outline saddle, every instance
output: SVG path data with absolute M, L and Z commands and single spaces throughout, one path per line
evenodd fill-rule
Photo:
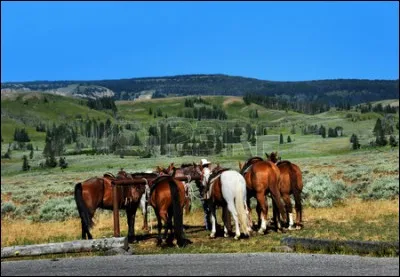
M 217 178 L 225 171 L 230 170 L 230 168 L 220 168 L 222 169 L 213 170 L 208 179 L 205 189 L 205 196 L 204 194 L 205 199 L 208 199 L 208 193 L 212 185 L 212 184 L 215 180 Z
M 116 176 L 109 172 L 107 172 L 103 174 L 104 180 L 107 184 L 107 185 L 111 187 L 112 186 L 112 182 L 118 180 L 133 180 L 134 178 L 132 175 L 122 170 L 118 172 L 117 176 Z M 121 194 L 121 200 L 120 200 L 125 206 L 129 204 L 133 201 L 132 196 L 131 198 L 130 186 L 119 186 L 118 189 Z M 146 182 L 147 184 L 147 179 Z

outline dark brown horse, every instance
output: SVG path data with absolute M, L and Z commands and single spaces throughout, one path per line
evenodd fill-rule
M 109 173 L 105 174 L 102 178 L 94 177 L 75 185 L 75 191 L 74 195 L 81 221 L 82 227 L 82 239 L 91 239 L 93 238 L 90 232 L 90 228 L 94 225 L 93 219 L 96 209 L 100 208 L 108 210 L 113 210 L 113 206 L 112 187 L 111 182 L 115 179 L 133 179 L 126 172 L 120 171 L 116 177 Z M 139 184 L 123 187 L 117 186 L 117 200 L 120 209 L 125 209 L 126 211 L 128 226 L 128 241 L 131 242 L 134 240 L 134 232 L 135 216 L 139 201 L 142 195 L 145 191 L 145 185 Z
M 280 187 L 280 172 L 278 167 L 271 161 L 265 161 L 259 157 L 253 157 L 246 161 L 243 166 L 239 161 L 240 172 L 244 177 L 246 181 L 247 191 L 247 204 L 249 211 L 249 217 L 251 216 L 250 199 L 255 196 L 257 200 L 257 206 L 256 208 L 258 216 L 259 233 L 264 233 L 267 227 L 267 220 L 268 206 L 266 197 L 267 193 L 271 194 L 273 205 L 276 205 L 282 217 L 284 222 L 286 222 L 286 214 L 281 200 Z M 279 218 L 277 228 L 282 230 Z
M 278 155 L 278 152 L 273 152 L 269 155 L 265 153 L 269 161 L 274 162 L 278 167 L 280 171 L 281 177 L 281 182 L 280 191 L 285 204 L 286 211 L 288 218 L 289 222 L 287 222 L 289 229 L 293 229 L 293 211 L 292 204 L 290 199 L 290 195 L 293 194 L 295 202 L 296 216 L 296 229 L 301 229 L 302 225 L 302 210 L 301 195 L 303 187 L 302 177 L 302 173 L 300 169 L 297 165 L 286 160 L 282 161 Z
M 165 224 L 164 229 L 165 227 L 164 237 L 170 245 L 175 236 L 178 246 L 183 247 L 192 242 L 185 238 L 183 228 L 183 210 L 185 195 L 184 184 L 180 181 L 175 179 L 171 176 L 161 176 L 156 179 L 153 182 L 150 186 L 151 187 L 150 192 L 149 204 L 154 208 L 158 224 L 158 237 L 157 244 L 161 246 L 162 240 L 161 232 L 162 230 L 162 221 Z M 169 229 L 171 231 L 167 239 Z

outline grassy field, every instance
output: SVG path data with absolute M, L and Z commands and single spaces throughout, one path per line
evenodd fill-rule
M 264 153 L 278 150 L 283 159 L 288 159 L 299 165 L 302 171 L 305 189 L 303 202 L 305 206 L 304 216 L 305 229 L 284 234 L 271 231 L 264 235 L 255 234 L 247 240 L 235 241 L 231 238 L 208 239 L 209 233 L 202 228 L 202 214 L 199 201 L 195 200 L 193 213 L 185 216 L 186 234 L 194 243 L 184 249 L 155 247 L 155 228 L 151 235 L 141 232 L 142 218 L 139 212 L 136 219 L 139 242 L 133 245 L 136 254 L 162 253 L 198 253 L 274 251 L 274 247 L 278 246 L 281 238 L 285 236 L 347 240 L 399 241 L 399 147 L 372 148 L 367 145 L 374 139 L 372 132 L 376 119 L 383 116 L 375 113 L 361 114 L 355 111 L 331 111 L 315 115 L 307 115 L 291 112 L 269 110 L 255 104 L 246 106 L 239 97 L 204 97 L 204 99 L 223 107 L 228 115 L 228 121 L 179 119 L 175 117 L 180 109 L 184 109 L 184 97 L 174 98 L 117 102 L 118 115 L 111 120 L 123 124 L 127 122 L 136 124 L 144 138 L 149 125 L 164 120 L 185 123 L 186 132 L 198 133 L 208 128 L 220 128 L 221 124 L 241 122 L 268 125 L 268 136 L 258 136 L 256 146 L 249 145 L 243 134 L 242 142 L 226 146 L 221 154 L 206 156 L 212 162 L 238 170 L 238 161 L 243 162 L 251 156 L 264 156 Z M 59 96 L 49 95 L 45 104 L 43 95 L 29 94 L 23 98 L 2 97 L 2 156 L 6 151 L 16 127 L 26 127 L 35 149 L 33 159 L 29 159 L 31 171 L 22 172 L 22 155 L 29 155 L 29 151 L 13 150 L 11 159 L 1 159 L 1 198 L 2 210 L 1 247 L 80 239 L 80 225 L 73 196 L 74 185 L 78 182 L 108 172 L 116 173 L 121 167 L 130 173 L 155 169 L 156 165 L 165 166 L 172 162 L 176 164 L 200 161 L 201 156 L 180 156 L 173 152 L 169 155 L 141 158 L 136 156 L 102 155 L 67 155 L 68 169 L 62 170 L 58 167 L 51 169 L 42 169 L 37 165 L 44 160 L 43 153 L 45 133 L 35 132 L 35 124 L 40 121 L 48 122 L 53 120 L 57 122 L 70 121 L 78 114 L 103 120 L 112 117 L 109 113 L 91 110 L 77 100 L 71 100 Z M 340 126 L 344 128 L 344 137 L 324 138 L 317 135 L 302 135 L 301 127 L 322 123 L 326 128 Z M 112 236 L 112 212 L 98 212 L 95 218 L 96 224 L 93 230 L 94 238 Z M 351 150 L 350 137 L 353 132 L 359 136 L 362 149 L 355 151 Z M 169 118 L 155 118 L 148 113 L 149 107 L 154 111 L 161 106 Z M 292 137 L 292 143 L 279 144 L 279 133 L 284 134 L 285 142 L 288 135 Z M 256 120 L 248 117 L 250 109 L 257 109 L 260 117 Z M 126 221 L 121 212 L 121 234 L 126 235 Z M 395 103 L 399 100 L 385 100 L 384 104 Z M 396 129 L 394 133 L 398 140 L 400 132 Z M 294 125 L 296 130 L 294 135 L 290 131 Z M 67 150 L 73 149 L 74 145 L 67 145 Z M 357 121 L 353 121 L 353 115 L 358 117 Z

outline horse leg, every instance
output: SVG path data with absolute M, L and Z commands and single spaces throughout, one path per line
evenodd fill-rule
M 301 200 L 300 193 L 296 191 L 297 192 L 294 192 L 295 203 L 296 215 L 296 229 L 300 230 L 302 227 L 303 226 L 302 221 L 302 205 Z
M 258 201 L 257 202 L 256 208 L 257 218 L 257 225 L 259 229 L 261 226 L 261 212 L 262 210 L 260 205 Z
M 248 217 L 249 231 L 252 230 L 253 226 L 252 215 L 252 210 L 250 204 L 250 199 L 247 195 L 246 203 L 247 207 Z
M 283 219 L 284 223 L 285 221 L 286 223 L 287 219 L 285 208 L 282 203 L 280 198 L 281 196 L 280 192 L 274 193 L 271 190 L 271 195 L 273 202 L 275 202 L 277 208 L 276 223 L 277 229 L 281 230 L 282 232 L 282 227 L 281 220 L 279 215 L 281 215 Z M 290 202 L 290 199 L 289 200 Z
M 223 207 L 223 212 L 224 230 L 224 237 L 229 237 L 229 234 L 232 230 L 230 215 L 228 210 L 227 207 Z
M 291 201 L 290 196 L 291 195 L 284 193 L 286 194 L 282 194 L 282 197 L 285 204 L 286 215 L 287 215 L 289 221 L 288 228 L 290 230 L 294 229 L 293 226 L 294 225 L 293 218 L 293 210 Z M 287 226 L 287 222 L 285 222 L 285 226 Z
M 161 216 L 160 216 L 158 211 L 156 211 L 157 222 L 158 234 L 157 242 L 157 246 L 160 246 L 162 242 L 162 235 L 161 237 L 162 225 Z
M 256 208 L 260 209 L 261 219 L 261 225 L 258 232 L 261 234 L 263 234 L 267 227 L 267 220 L 268 208 L 265 196 L 263 192 L 257 192 L 256 196 L 258 204 L 258 207 Z
M 211 204 L 209 208 L 210 208 L 211 226 L 212 224 L 211 230 L 210 238 L 215 238 L 216 234 L 216 208 L 214 204 Z
M 168 211 L 169 217 L 167 214 L 167 219 L 165 231 L 164 235 L 164 239 L 165 239 L 168 245 L 172 245 L 174 237 L 174 233 L 173 229 L 172 220 L 173 210 L 171 206 Z M 168 230 L 170 231 L 169 236 L 168 234 Z
M 143 195 L 140 201 L 140 205 L 142 210 L 143 220 L 143 225 L 142 230 L 148 231 L 149 230 L 148 225 L 148 204 L 144 196 Z
M 135 217 L 137 209 L 137 204 L 134 204 L 133 207 L 126 208 L 127 221 L 128 225 L 128 242 L 131 243 L 134 241 L 135 235 L 134 229 L 135 221 Z
M 166 239 L 168 232 L 168 226 L 169 228 L 168 219 L 168 215 L 167 210 L 163 210 L 165 209 L 159 211 L 160 220 L 159 224 L 160 224 L 159 228 L 160 232 L 160 238 L 161 242 L 160 243 L 162 242 L 161 232 L 162 226 L 162 222 L 164 222 L 164 231 L 163 238 Z
M 84 228 L 87 235 L 88 240 L 92 240 L 93 238 L 92 234 L 90 232 L 90 227 L 85 224 L 85 228 L 84 226 L 83 230 Z M 94 216 L 95 211 L 90 210 L 89 213 L 90 221 Z
M 230 212 L 231 213 L 234 220 L 235 226 L 235 235 L 234 239 L 236 240 L 240 238 L 240 233 L 239 224 L 238 215 L 233 201 L 229 201 L 231 202 L 228 202 L 228 208 Z

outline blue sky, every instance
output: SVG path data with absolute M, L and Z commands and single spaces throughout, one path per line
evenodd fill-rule
M 180 75 L 185 74 L 212 74 L 217 73 L 278 81 L 294 81 L 345 78 L 374 79 L 399 79 L 399 2 L 334 2 L 330 1 L 312 2 L 115 2 L 7 2 L 1 1 L 1 81 L 64 80 L 91 80 Z

